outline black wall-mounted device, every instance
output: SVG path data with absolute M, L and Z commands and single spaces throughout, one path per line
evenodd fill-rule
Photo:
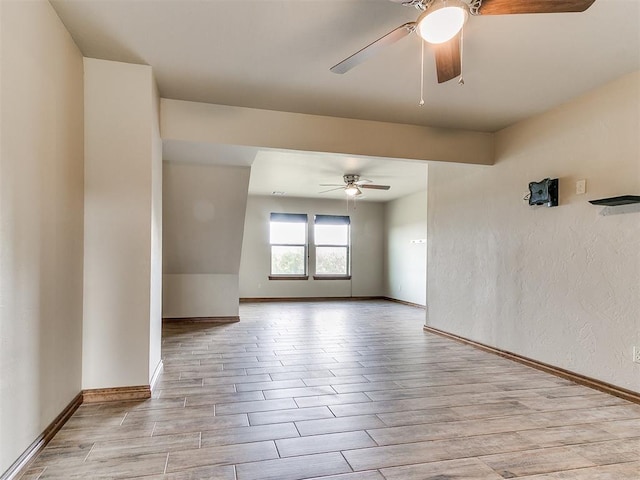
M 558 179 L 553 179 L 547 178 L 541 181 L 529 183 L 529 205 L 545 205 L 549 207 L 558 206 Z

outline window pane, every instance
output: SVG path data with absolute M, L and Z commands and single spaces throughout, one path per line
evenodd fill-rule
M 315 234 L 315 245 L 348 245 L 348 239 L 349 225 L 330 225 L 316 224 L 314 232 Z
M 321 275 L 348 275 L 347 262 L 347 247 L 316 247 L 316 274 Z
M 271 246 L 271 275 L 306 275 L 305 264 L 305 246 Z
M 306 228 L 307 224 L 299 222 L 294 223 L 280 222 L 270 222 L 270 244 L 295 244 L 302 245 L 306 244 Z

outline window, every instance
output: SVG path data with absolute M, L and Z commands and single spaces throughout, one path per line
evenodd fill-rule
M 271 213 L 270 220 L 271 271 L 270 279 L 289 278 L 307 278 L 307 214 Z
M 316 215 L 314 219 L 315 263 L 315 272 L 314 279 L 341 278 L 349 278 L 350 274 L 350 220 L 349 216 Z

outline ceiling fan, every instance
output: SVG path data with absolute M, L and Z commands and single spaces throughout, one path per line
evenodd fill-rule
M 422 12 L 415 22 L 405 23 L 329 69 L 334 73 L 344 74 L 377 53 L 384 48 L 415 32 L 425 41 L 434 45 L 438 83 L 447 82 L 461 74 L 461 44 L 462 29 L 469 16 L 544 13 L 583 12 L 591 6 L 595 0 L 388 0 L 406 6 L 413 6 Z
M 361 189 L 390 190 L 390 185 L 381 185 L 373 184 L 369 179 L 361 179 L 359 174 L 345 174 L 343 177 L 344 185 L 338 184 L 320 184 L 320 186 L 336 187 L 338 188 L 332 188 L 319 193 L 326 193 L 332 191 L 343 189 L 346 195 L 352 197 L 358 196 L 362 194 Z

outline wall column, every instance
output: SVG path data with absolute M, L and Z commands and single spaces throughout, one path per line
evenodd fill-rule
M 160 364 L 161 298 L 161 186 L 162 166 L 158 111 L 159 100 L 151 67 L 85 58 L 85 185 L 83 347 L 83 390 L 92 389 L 149 385 L 154 372 Z

